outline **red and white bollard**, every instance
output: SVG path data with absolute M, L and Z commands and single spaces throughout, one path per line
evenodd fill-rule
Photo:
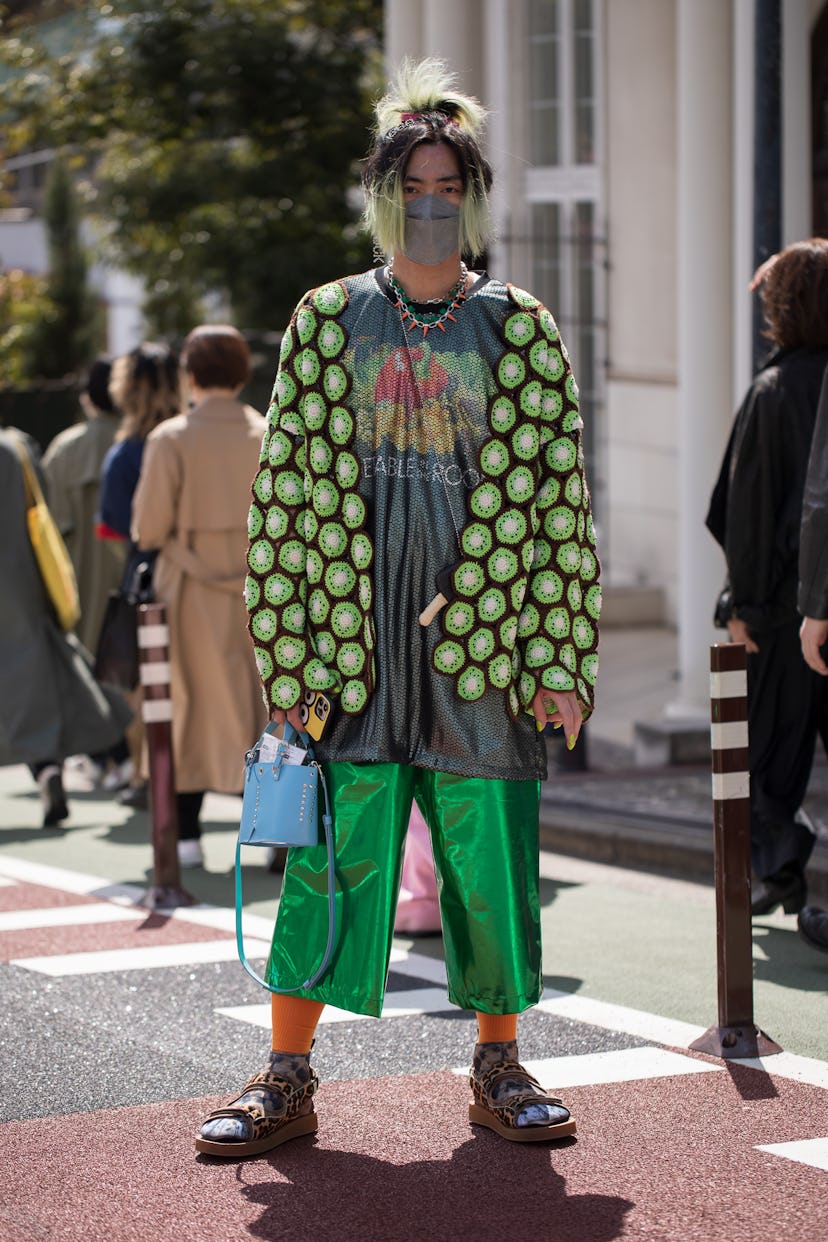
M 750 806 L 746 650 L 744 644 L 724 643 L 711 645 L 711 742 L 717 932 L 718 1022 L 689 1046 L 694 1049 L 724 1058 L 749 1058 L 783 1051 L 779 1046 L 754 1025 L 750 863 Z
M 153 860 L 153 883 L 140 903 L 150 908 L 163 908 L 196 904 L 196 899 L 181 887 L 177 848 L 178 826 L 172 739 L 172 705 L 170 681 L 169 632 L 164 603 L 149 603 L 138 606 L 138 625 L 139 669 L 142 694 L 142 718 L 145 726 L 149 763 L 149 795 L 152 830 Z

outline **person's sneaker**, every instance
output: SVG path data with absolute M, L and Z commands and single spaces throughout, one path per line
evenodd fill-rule
M 178 841 L 177 848 L 179 866 L 183 869 L 189 869 L 204 866 L 204 858 L 200 840 L 197 838 Z
M 121 790 L 115 794 L 114 799 L 118 804 L 126 806 L 136 810 L 148 810 L 148 784 L 141 785 L 131 785 Z
M 62 776 L 60 767 L 56 765 L 50 765 L 40 771 L 37 778 L 43 809 L 43 827 L 51 827 L 68 818 L 69 813 L 62 782 Z
M 122 762 L 114 764 L 105 774 L 100 782 L 100 787 L 106 791 L 117 791 L 129 786 L 133 773 L 133 764 L 131 759 L 127 759 Z
M 67 758 L 64 765 L 63 776 L 66 788 L 80 792 L 91 792 L 101 787 L 104 776 L 104 768 L 88 755 L 77 755 Z

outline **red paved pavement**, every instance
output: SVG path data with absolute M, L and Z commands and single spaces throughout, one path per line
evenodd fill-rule
M 126 907 L 136 917 L 112 922 L 65 924 L 8 930 L 0 930 L 0 962 L 32 957 L 124 949 L 146 949 L 158 946 L 235 939 L 231 933 L 197 923 L 171 917 L 165 913 Z M 88 896 L 30 883 L 17 883 L 0 886 L 0 912 L 32 911 L 80 906 L 111 907 L 112 903 Z
M 229 1242 L 249 1238 L 298 1242 L 349 1242 L 352 1238 L 383 1242 L 489 1242 L 606 1242 L 618 1238 L 663 1242 L 821 1242 L 828 1237 L 828 1173 L 757 1149 L 758 1145 L 828 1138 L 827 1090 L 700 1056 L 719 1071 L 567 1089 L 562 1094 L 579 1122 L 579 1138 L 553 1147 L 510 1144 L 467 1125 L 468 1087 L 463 1077 L 446 1072 L 323 1083 L 317 1101 L 321 1132 L 252 1161 L 226 1162 L 196 1155 L 191 1140 L 202 1117 L 228 1097 L 174 1101 L 0 1124 L 0 1242 Z M 232 939 L 226 932 L 148 912 L 135 921 L 0 932 L 0 961 L 28 955 Z M 94 904 L 97 900 L 31 884 L 0 886 L 0 908 L 11 910 Z M 23 1101 L 28 1082 L 5 1083 L 6 1102 Z M 34 1064 L 29 1089 L 48 1107 L 40 1069 Z M 228 1095 L 243 1084 L 228 1081 Z
M 54 887 L 16 881 L 0 886 L 0 911 L 26 910 L 79 905 L 84 904 L 95 904 L 98 899 L 93 896 L 77 894 Z
M 723 1072 L 568 1090 L 565 1098 L 580 1122 L 580 1138 L 555 1147 L 510 1145 L 465 1123 L 468 1090 L 463 1078 L 447 1073 L 323 1084 L 318 1098 L 319 1137 L 300 1139 L 256 1161 L 226 1162 L 195 1156 L 191 1137 L 200 1119 L 221 1101 L 212 1098 L 5 1124 L 0 1130 L 4 1161 L 0 1238 L 13 1242 L 42 1238 L 80 1242 L 220 1240 L 251 1238 L 333 1242 L 354 1238 L 389 1240 L 544 1239 L 591 1242 L 625 1238 L 672 1242 L 797 1242 L 828 1237 L 828 1174 L 755 1149 L 757 1144 L 814 1137 L 828 1130 L 825 1091 L 738 1067 Z
M 29 929 L 0 933 L 0 962 L 37 956 L 126 949 L 144 949 L 156 946 L 233 939 L 226 933 L 215 929 L 173 919 L 149 911 L 142 919 L 119 922 Z

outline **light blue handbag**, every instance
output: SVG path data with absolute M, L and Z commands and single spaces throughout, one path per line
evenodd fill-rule
M 262 762 L 260 758 L 261 745 L 266 735 L 275 735 L 278 726 L 271 721 L 257 743 L 245 756 L 245 772 L 242 811 L 235 858 L 236 938 L 239 958 L 247 973 L 270 992 L 285 993 L 313 987 L 325 972 L 330 962 L 336 935 L 335 874 L 332 823 L 326 781 L 305 733 L 300 735 L 286 722 L 274 761 Z M 317 803 L 320 783 L 324 798 L 323 823 L 327 848 L 329 929 L 327 943 L 322 961 L 314 974 L 303 983 L 282 987 L 273 986 L 257 974 L 248 961 L 244 950 L 242 928 L 242 897 L 241 846 L 315 846 L 319 844 Z M 298 740 L 305 745 L 307 756 L 303 764 L 287 763 L 288 746 Z

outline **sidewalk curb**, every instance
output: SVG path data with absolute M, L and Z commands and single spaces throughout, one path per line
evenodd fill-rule
M 714 882 L 714 864 L 712 818 L 709 828 L 697 821 L 647 818 L 639 813 L 609 812 L 604 808 L 590 808 L 586 801 L 577 808 L 570 805 L 552 806 L 542 798 L 540 812 L 540 841 L 542 849 L 586 860 L 653 872 L 671 877 L 709 883 Z M 828 907 L 828 858 L 822 850 L 812 857 L 808 867 L 809 901 Z
M 679 825 L 665 821 L 644 824 L 639 816 L 618 812 L 610 816 L 584 806 L 578 810 L 568 807 L 554 809 L 541 805 L 540 836 L 542 849 L 608 864 L 655 871 L 674 877 L 713 882 L 712 832 L 709 840 L 693 825 Z

